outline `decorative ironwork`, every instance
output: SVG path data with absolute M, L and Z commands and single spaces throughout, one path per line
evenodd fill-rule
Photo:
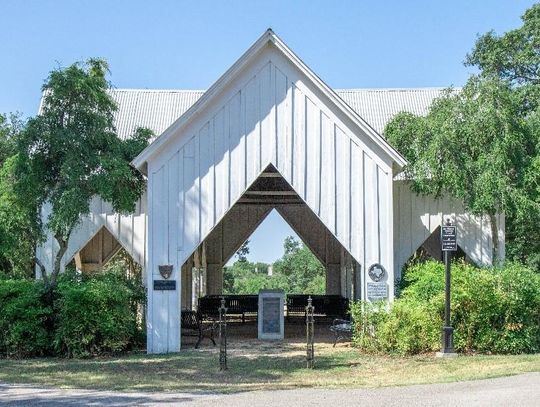
M 227 363 L 227 310 L 228 310 L 225 306 L 225 299 L 223 296 L 221 299 L 221 306 L 218 308 L 219 312 L 219 332 L 220 350 L 219 359 L 220 371 L 228 370 Z
M 308 298 L 308 304 L 305 308 L 306 312 L 306 329 L 307 351 L 307 369 L 314 369 L 314 307 L 312 304 L 312 299 L 310 295 Z

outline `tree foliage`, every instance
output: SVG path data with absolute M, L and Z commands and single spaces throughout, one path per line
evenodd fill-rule
M 24 123 L 15 115 L 5 116 L 0 114 L 0 271 L 18 277 L 30 277 L 32 273 L 35 247 L 39 233 L 36 217 L 36 208 L 30 205 L 16 193 L 13 187 L 15 183 L 16 146 Z
M 264 263 L 254 263 L 240 259 L 224 270 L 224 291 L 229 294 L 256 294 L 262 289 L 281 289 L 288 293 L 298 293 L 325 294 L 325 274 L 323 266 L 307 247 L 290 235 L 284 242 L 284 255 L 272 265 L 273 269 L 272 275 L 268 274 L 269 265 Z
M 247 262 L 247 256 L 249 255 L 250 251 L 249 244 L 249 240 L 246 240 L 238 250 L 235 255 L 238 259 L 238 261 L 243 262 Z
M 287 281 L 289 293 L 300 293 L 323 294 L 325 290 L 325 272 L 324 267 L 311 251 L 302 243 L 290 235 L 285 239 L 284 246 L 285 251 L 283 257 L 274 263 L 274 269 L 276 273 L 285 277 Z
M 149 130 L 138 129 L 130 139 L 122 140 L 116 135 L 113 120 L 116 104 L 108 92 L 109 84 L 106 77 L 108 70 L 106 62 L 99 59 L 91 59 L 84 63 L 76 63 L 66 68 L 60 68 L 51 72 L 43 87 L 44 95 L 41 114 L 29 120 L 17 143 L 16 168 L 16 192 L 29 204 L 36 208 L 50 207 L 50 214 L 43 225 L 51 231 L 60 248 L 55 258 L 54 269 L 50 276 L 44 275 L 46 282 L 54 285 L 60 269 L 61 260 L 66 250 L 69 236 L 84 214 L 88 214 L 91 200 L 96 195 L 111 203 L 115 211 L 122 212 L 132 211 L 145 186 L 143 176 L 130 165 L 130 161 L 147 145 L 150 134 Z
M 457 352 L 508 353 L 534 353 L 540 350 L 540 274 L 523 265 L 508 263 L 501 267 L 491 268 L 477 268 L 463 262 L 456 262 L 452 268 L 452 324 L 454 328 L 454 345 Z M 405 287 L 400 297 L 389 307 L 384 303 L 353 303 L 352 313 L 355 324 L 354 343 L 367 351 L 407 354 L 432 352 L 440 349 L 440 334 L 444 319 L 445 266 L 439 262 L 431 261 L 426 263 L 413 265 L 405 275 Z
M 493 236 L 498 236 L 497 212 L 505 212 L 507 219 L 506 225 L 509 255 L 513 258 L 537 263 L 540 246 L 540 194 L 540 153 L 540 122 L 538 69 L 540 58 L 533 50 L 540 44 L 540 7 L 536 5 L 525 13 L 523 26 L 500 37 L 491 32 L 479 38 L 466 63 L 480 67 L 480 74 L 472 75 L 461 90 L 449 89 L 433 103 L 427 116 L 423 117 L 401 112 L 385 128 L 386 137 L 409 161 L 404 173 L 416 192 L 436 195 L 449 194 L 461 200 L 467 210 L 474 214 L 489 215 Z M 498 238 L 493 240 L 494 259 L 496 258 Z M 528 239 L 529 247 L 519 239 Z

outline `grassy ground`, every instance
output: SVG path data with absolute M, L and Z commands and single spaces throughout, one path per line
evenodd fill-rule
M 403 358 L 365 355 L 343 343 L 334 349 L 328 343 L 316 344 L 316 370 L 305 370 L 305 345 L 301 343 L 262 343 L 255 341 L 246 341 L 231 348 L 229 354 L 229 370 L 223 373 L 218 371 L 218 349 L 205 346 L 200 350 L 187 349 L 180 353 L 163 356 L 133 355 L 124 357 L 81 360 L 58 359 L 0 360 L 0 381 L 12 383 L 28 383 L 66 387 L 94 389 L 150 391 L 205 391 L 232 392 L 265 389 L 280 389 L 300 387 L 370 387 L 393 386 L 487 378 L 540 370 L 540 355 L 496 356 L 464 356 L 454 359 L 438 359 L 431 355 Z

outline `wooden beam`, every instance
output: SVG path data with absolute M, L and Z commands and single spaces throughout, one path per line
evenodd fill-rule
M 260 176 L 260 177 L 265 178 L 281 178 L 281 175 L 279 173 L 263 172 Z
M 267 200 L 254 198 L 251 199 L 247 198 L 241 198 L 236 204 L 243 205 L 270 205 L 274 206 L 291 205 L 295 206 L 300 205 L 304 205 L 304 202 L 300 200 L 289 200 L 271 199 Z
M 249 190 L 245 192 L 245 195 L 251 195 L 266 196 L 264 195 L 273 196 L 297 196 L 297 193 L 294 191 L 249 191 Z

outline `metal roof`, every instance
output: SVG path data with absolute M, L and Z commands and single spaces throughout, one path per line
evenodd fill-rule
M 124 89 L 111 89 L 111 94 L 119 106 L 115 116 L 115 124 L 118 135 L 122 138 L 129 137 L 137 127 L 146 127 L 152 130 L 157 136 L 165 130 L 202 96 L 205 91 L 189 90 Z M 442 94 L 444 88 L 422 88 L 400 89 L 341 89 L 335 91 L 346 103 L 376 130 L 379 134 L 383 134 L 384 127 L 395 114 L 405 111 L 420 115 L 427 114 L 429 107 L 434 99 Z

